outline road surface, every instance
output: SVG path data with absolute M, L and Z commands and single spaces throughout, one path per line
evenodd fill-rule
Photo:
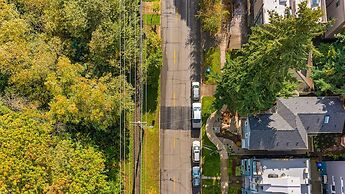
M 199 193 L 199 189 L 192 189 L 191 178 L 191 169 L 192 165 L 191 158 L 191 144 L 194 139 L 199 138 L 199 130 L 195 131 L 191 131 L 191 81 L 195 80 L 199 81 L 200 55 L 199 56 L 200 46 L 199 40 L 200 35 L 198 31 L 199 26 L 195 17 L 197 0 L 162 0 L 162 6 L 161 25 L 163 45 L 163 67 L 161 73 L 161 94 L 160 98 L 161 102 L 160 113 L 160 127 L 161 131 L 160 136 L 160 194 L 184 194 Z

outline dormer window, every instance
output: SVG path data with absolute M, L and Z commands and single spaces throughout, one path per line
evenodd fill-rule
M 288 0 L 279 0 L 279 4 L 282 5 L 286 5 L 286 1 Z
M 325 124 L 329 123 L 330 117 L 331 116 L 326 115 L 324 118 L 324 122 Z

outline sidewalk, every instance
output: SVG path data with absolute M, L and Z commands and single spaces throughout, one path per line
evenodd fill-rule
M 207 136 L 212 143 L 216 146 L 220 156 L 221 165 L 220 163 L 221 185 L 221 190 L 222 194 L 227 194 L 228 192 L 228 184 L 229 180 L 228 171 L 228 155 L 226 146 L 223 143 L 215 134 L 213 130 L 213 126 L 215 121 L 216 113 L 218 112 L 213 112 L 207 120 L 206 127 L 206 132 Z

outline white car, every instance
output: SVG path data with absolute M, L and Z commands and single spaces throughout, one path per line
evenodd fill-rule
M 198 82 L 192 82 L 192 98 L 194 101 L 198 101 L 200 98 L 200 83 Z
M 200 146 L 200 141 L 193 141 L 192 146 L 192 159 L 194 163 L 199 163 L 200 159 L 200 155 L 201 151 Z
M 195 129 L 200 129 L 202 124 L 201 115 L 201 103 L 193 103 L 192 106 L 192 128 Z

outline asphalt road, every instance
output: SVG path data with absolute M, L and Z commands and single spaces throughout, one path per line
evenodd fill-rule
M 196 0 L 162 0 L 161 28 L 163 44 L 163 67 L 161 73 L 161 94 L 160 99 L 161 103 L 160 112 L 160 127 L 161 131 L 160 136 L 160 193 L 165 194 L 175 193 L 180 194 L 184 194 L 199 193 L 199 189 L 192 188 L 191 179 L 191 169 L 192 165 L 191 158 L 191 146 L 193 139 L 199 138 L 199 131 L 191 131 L 191 80 L 198 80 L 200 60 L 200 44 L 197 40 L 200 35 L 198 31 L 199 26 L 195 17 L 196 11 Z

